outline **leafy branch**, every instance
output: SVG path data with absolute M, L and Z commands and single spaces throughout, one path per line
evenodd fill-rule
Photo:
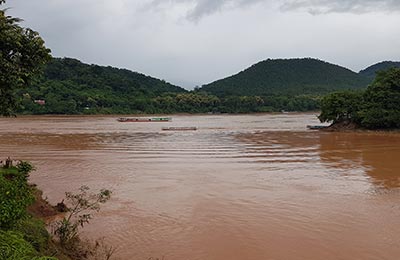
M 90 188 L 87 186 L 83 186 L 79 188 L 79 193 L 75 194 L 70 192 L 66 192 L 66 198 L 67 202 L 70 206 L 67 214 L 61 221 L 57 221 L 53 227 L 54 231 L 53 232 L 59 240 L 62 246 L 64 246 L 77 238 L 79 228 L 82 227 L 89 222 L 92 218 L 91 212 L 94 211 L 98 212 L 100 209 L 100 205 L 103 204 L 109 200 L 112 192 L 110 190 L 104 189 L 100 190 L 100 192 L 95 194 L 89 192 Z

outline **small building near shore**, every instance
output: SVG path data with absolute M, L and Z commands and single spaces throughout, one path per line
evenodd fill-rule
M 34 100 L 34 104 L 35 103 L 42 106 L 46 104 L 46 101 L 44 100 L 38 99 L 40 100 Z

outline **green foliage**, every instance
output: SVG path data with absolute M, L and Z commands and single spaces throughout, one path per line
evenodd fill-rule
M 376 77 L 376 74 L 380 71 L 389 70 L 387 69 L 394 68 L 400 68 L 400 62 L 386 61 L 385 61 L 373 65 L 365 69 L 360 71 L 359 74 L 372 80 Z
M 26 179 L 29 177 L 29 173 L 37 169 L 29 162 L 27 161 L 20 161 L 16 167 L 16 168 L 21 175 Z
M 30 260 L 36 257 L 37 253 L 33 247 L 28 242 L 24 240 L 22 234 L 18 232 L 12 231 L 0 231 L 0 259 L 9 260 Z
M 12 175 L 2 174 L 0 177 L 0 228 L 8 228 L 14 224 L 20 219 L 26 215 L 26 207 L 31 204 L 34 200 L 31 190 L 26 181 L 25 176 L 17 175 Z
M 61 220 L 56 222 L 53 228 L 54 229 L 54 233 L 59 239 L 61 245 L 65 246 L 69 243 L 74 241 L 78 234 L 78 229 L 88 223 L 92 218 L 91 211 L 100 211 L 100 205 L 106 202 L 110 199 L 111 195 L 111 191 L 103 189 L 97 194 L 89 193 L 89 187 L 85 186 L 82 186 L 77 194 L 74 194 L 70 192 L 66 192 L 66 199 L 69 206 L 69 211 L 68 215 Z
M 61 59 L 55 58 L 46 67 L 44 76 L 39 78 L 28 89 L 17 93 L 21 98 L 22 107 L 19 112 L 25 114 L 120 114 L 143 113 L 197 113 L 220 112 L 237 113 L 285 111 L 307 111 L 319 109 L 319 95 L 332 89 L 363 86 L 367 84 L 356 74 L 343 68 L 312 59 L 284 60 L 267 61 L 256 65 L 244 72 L 248 76 L 238 75 L 233 81 L 229 78 L 227 86 L 205 87 L 189 92 L 160 80 L 127 70 L 84 64 L 74 59 L 65 58 Z M 45 105 L 36 104 L 34 100 L 45 100 Z
M 38 252 L 44 252 L 48 248 L 48 244 L 50 240 L 50 236 L 46 229 L 43 221 L 31 217 L 27 217 L 29 218 L 21 219 L 13 228 L 13 230 L 20 232 L 25 240 L 31 244 Z
M 44 41 L 40 38 L 38 33 L 28 28 L 21 28 L 18 24 L 21 20 L 17 18 L 10 17 L 5 14 L 5 10 L 0 10 L 0 92 L 0 115 L 10 116 L 14 113 L 17 107 L 17 97 L 14 91 L 28 86 L 33 76 L 39 72 L 42 66 L 50 58 L 49 54 L 50 50 L 44 47 Z M 0 4 L 5 3 L 2 0 Z
M 324 62 L 319 60 L 307 58 L 308 59 L 283 59 L 262 61 L 239 73 L 230 77 L 203 86 L 200 90 L 208 92 L 219 97 L 234 96 L 269 96 L 273 95 L 284 96 L 295 96 L 305 94 L 325 94 L 336 90 L 353 89 L 366 87 L 370 80 L 356 73 L 342 67 Z
M 365 103 L 360 112 L 361 118 L 361 124 L 365 127 L 373 129 L 378 128 L 400 128 L 400 68 L 392 68 L 388 70 L 379 72 L 373 84 L 369 86 L 364 95 Z
M 392 68 L 388 70 L 379 72 L 374 82 L 363 93 L 353 93 L 351 92 L 330 94 L 322 99 L 322 111 L 319 119 L 323 122 L 331 121 L 334 123 L 345 120 L 349 120 L 363 127 L 370 129 L 377 129 L 400 128 L 400 68 Z
M 89 114 L 130 113 L 153 112 L 152 99 L 167 92 L 176 93 L 182 93 L 186 92 L 184 89 L 145 75 L 123 69 L 84 64 L 77 60 L 68 58 L 53 58 L 45 68 L 43 77 L 37 78 L 30 88 L 25 91 L 17 92 L 22 99 L 22 107 L 19 112 L 21 113 L 46 114 Z M 45 100 L 46 104 L 42 105 L 35 103 L 34 100 Z
M 12 231 L 0 231 L 0 259 L 5 260 L 58 260 L 53 257 L 40 257 L 38 253 L 30 243 L 24 240 L 23 236 L 20 232 Z
M 320 122 L 331 122 L 335 123 L 347 120 L 357 120 L 358 112 L 362 103 L 362 92 L 343 91 L 333 93 L 322 98 L 321 103 L 321 113 L 319 116 Z

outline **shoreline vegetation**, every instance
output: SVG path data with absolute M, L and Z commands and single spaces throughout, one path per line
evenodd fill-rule
M 353 130 L 357 129 L 380 130 L 389 130 L 400 129 L 400 68 L 391 68 L 391 69 L 378 72 L 374 81 L 365 91 L 349 91 L 335 92 L 324 97 L 321 102 L 321 113 L 318 118 L 322 122 L 332 122 L 332 125 L 328 128 L 340 130 L 343 129 Z
M 68 205 L 64 204 L 64 200 L 55 206 L 51 205 L 47 200 L 42 197 L 43 193 L 35 185 L 28 182 L 29 174 L 36 169 L 29 162 L 21 161 L 16 162 L 7 157 L 5 163 L 1 162 L 0 169 L 0 219 L 0 259 L 17 260 L 25 259 L 42 260 L 76 260 L 80 259 L 109 260 L 116 250 L 114 247 L 107 245 L 104 238 L 95 241 L 81 240 L 78 234 L 78 229 L 88 222 L 92 217 L 91 212 L 100 210 L 100 204 L 104 203 L 110 198 L 111 192 L 105 189 L 96 194 L 90 193 L 88 187 L 82 186 L 79 193 L 66 193 L 66 198 Z
M 352 122 L 344 121 L 340 122 L 337 122 L 330 125 L 326 127 L 319 129 L 318 130 L 318 131 L 327 132 L 338 132 L 359 133 L 370 133 L 377 134 L 382 133 L 386 134 L 391 133 L 396 134 L 400 133 L 400 129 L 398 128 L 383 128 L 371 129 L 363 127 L 360 126 Z

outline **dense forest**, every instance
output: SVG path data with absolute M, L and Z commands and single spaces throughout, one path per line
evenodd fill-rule
M 387 70 L 391 68 L 396 68 L 394 67 L 400 68 L 400 62 L 387 61 L 383 61 L 383 62 L 378 63 L 371 66 L 365 69 L 360 71 L 359 74 L 370 79 L 372 81 L 375 77 L 377 72 L 384 70 Z
M 83 114 L 180 113 L 237 113 L 287 111 L 310 111 L 319 109 L 321 97 L 325 94 L 338 90 L 365 88 L 372 80 L 347 69 L 318 60 L 312 59 L 271 60 L 261 62 L 234 76 L 204 86 L 193 91 L 189 91 L 161 80 L 135 72 L 124 69 L 85 64 L 76 59 L 66 58 L 53 58 L 46 66 L 42 75 L 34 80 L 30 87 L 19 91 L 16 95 L 21 99 L 19 114 Z
M 85 64 L 75 59 L 65 58 L 53 58 L 47 65 L 44 70 L 44 74 L 35 80 L 28 89 L 23 90 L 19 94 L 22 99 L 22 107 L 20 112 L 40 114 L 44 113 L 53 114 L 69 114 L 86 113 L 90 114 L 101 113 L 105 114 L 110 113 L 126 113 L 146 110 L 150 100 L 164 93 L 182 93 L 186 92 L 184 89 L 154 78 L 137 73 L 122 69 Z
M 348 69 L 322 61 L 316 59 L 307 58 L 303 59 L 280 59 L 274 60 L 270 59 L 260 62 L 237 74 L 227 78 L 219 80 L 204 86 L 200 89 L 221 97 L 229 95 L 257 95 L 261 96 L 280 95 L 284 95 L 288 96 L 325 94 L 335 90 L 346 89 L 353 89 L 366 87 L 371 81 Z
M 374 81 L 365 91 L 344 91 L 332 93 L 324 97 L 321 102 L 322 110 L 319 119 L 323 122 L 331 122 L 335 125 L 353 125 L 359 127 L 370 129 L 389 129 L 400 128 L 400 68 L 391 68 L 388 70 L 378 72 Z

